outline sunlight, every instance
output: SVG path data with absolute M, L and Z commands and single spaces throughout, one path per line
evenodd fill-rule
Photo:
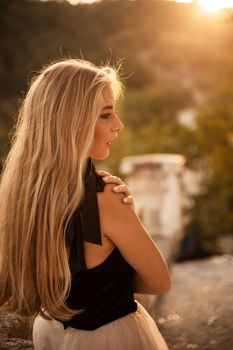
M 233 7 L 233 0 L 198 0 L 199 3 L 201 7 L 207 11 L 212 12 L 216 12 L 225 8 L 229 8 Z
M 200 6 L 205 10 L 209 12 L 216 12 L 222 9 L 227 8 L 233 8 L 233 0 L 197 0 Z M 102 0 L 67 0 L 70 4 L 75 5 L 81 3 L 91 4 L 95 2 L 99 2 Z M 183 3 L 191 3 L 194 1 L 192 0 L 166 0 L 169 1 L 173 1 Z M 48 1 L 46 0 L 40 0 L 43 1 Z

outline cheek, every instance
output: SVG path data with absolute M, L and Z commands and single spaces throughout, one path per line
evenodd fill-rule
M 92 158 L 96 159 L 103 160 L 107 158 L 109 154 L 109 149 L 107 145 L 106 144 L 108 140 L 106 139 L 109 138 L 109 133 L 107 125 L 105 125 L 105 123 L 101 122 L 96 125 L 94 133 L 94 137 L 92 147 L 91 154 Z
M 94 144 L 98 144 L 103 143 L 106 137 L 106 133 L 104 125 L 103 125 L 99 123 L 96 126 L 94 134 Z
M 101 133 L 99 129 L 96 129 L 94 133 L 94 137 L 93 144 L 94 146 L 99 144 L 101 140 Z

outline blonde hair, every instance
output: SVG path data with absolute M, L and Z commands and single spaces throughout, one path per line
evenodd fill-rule
M 4 161 L 0 188 L 0 306 L 5 306 L 9 311 L 18 313 L 23 316 L 47 315 L 65 320 L 69 319 L 75 312 L 66 306 L 65 301 L 70 289 L 71 278 L 65 241 L 65 234 L 69 220 L 82 198 L 84 190 L 83 181 L 83 176 L 93 140 L 95 124 L 104 102 L 102 95 L 102 89 L 111 83 L 116 99 L 120 95 L 122 86 L 118 78 L 117 70 L 107 66 L 99 68 L 87 61 L 74 59 L 70 59 L 57 62 L 43 68 L 39 74 L 33 79 L 28 92 L 22 104 L 17 121 L 13 130 L 10 152 Z

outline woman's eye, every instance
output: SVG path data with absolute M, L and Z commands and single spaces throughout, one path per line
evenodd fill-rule
M 112 115 L 109 113 L 104 113 L 106 114 L 101 114 L 100 117 L 102 119 L 107 119 Z

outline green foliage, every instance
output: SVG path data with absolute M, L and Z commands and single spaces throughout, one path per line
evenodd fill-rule
M 205 172 L 203 188 L 200 194 L 194 198 L 195 205 L 193 215 L 194 219 L 200 226 L 203 241 L 209 249 L 214 250 L 215 246 L 215 239 L 223 235 L 233 235 L 233 217 L 232 213 L 233 207 L 233 175 L 232 171 L 233 167 L 233 102 L 232 98 L 233 84 L 228 83 L 223 86 L 218 87 L 212 94 L 201 112 L 197 120 L 198 129 L 196 131 L 197 149 L 198 157 L 202 162 Z
M 134 131 L 142 126 L 148 126 L 154 123 L 158 124 L 163 123 L 172 122 L 177 112 L 181 109 L 191 104 L 192 100 L 190 95 L 188 91 L 175 88 L 177 87 L 166 85 L 167 86 L 158 85 L 154 85 L 149 87 L 142 90 L 131 90 L 126 92 L 125 99 L 125 108 L 124 113 L 127 117 L 127 123 Z
M 177 89 L 171 86 L 155 85 L 142 90 L 131 90 L 126 92 L 125 97 L 124 108 L 122 112 L 126 122 L 126 126 L 130 129 L 131 141 L 127 143 L 127 148 L 124 150 L 129 154 L 160 153 L 179 153 L 184 155 L 188 160 L 187 164 L 189 165 L 195 162 L 196 155 L 196 151 L 193 132 L 188 128 L 180 124 L 177 118 L 177 113 L 188 106 L 193 103 L 191 95 L 186 89 Z

